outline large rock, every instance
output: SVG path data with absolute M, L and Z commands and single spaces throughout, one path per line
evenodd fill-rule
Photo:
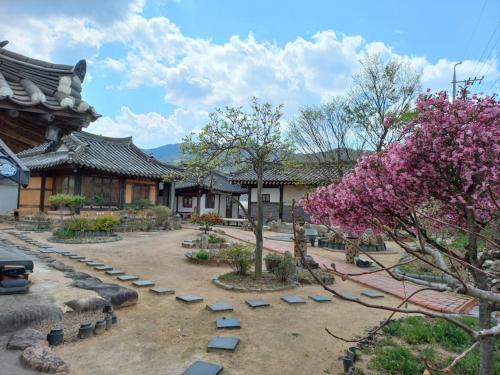
M 44 342 L 47 338 L 39 331 L 31 328 L 27 328 L 13 334 L 10 338 L 7 344 L 7 349 L 16 350 L 23 350 L 31 346 L 35 346 Z
M 102 284 L 102 282 L 99 278 L 93 277 L 83 279 L 75 280 L 71 285 L 78 288 L 94 290 L 97 287 Z
M 0 332 L 5 333 L 14 331 L 23 328 L 27 328 L 28 326 L 48 320 L 53 321 L 58 321 L 62 320 L 63 313 L 58 306 L 51 304 L 31 304 L 29 305 L 24 305 L 16 307 L 0 314 Z
M 96 286 L 93 290 L 97 292 L 100 296 L 111 303 L 115 309 L 123 307 L 131 306 L 137 304 L 138 299 L 138 295 L 137 291 L 115 284 L 102 283 Z
M 84 272 L 75 271 L 73 272 L 67 272 L 65 275 L 65 277 L 70 278 L 74 280 L 79 280 L 90 279 L 94 277 L 90 275 L 89 274 Z
M 47 265 L 57 270 L 65 272 L 72 272 L 74 271 L 74 267 L 71 266 L 64 263 L 60 261 L 55 261 Z
M 65 302 L 65 306 L 66 305 L 76 312 L 83 312 L 92 311 L 103 310 L 105 306 L 110 306 L 110 302 L 102 298 L 96 297 L 92 297 L 90 298 L 84 298 L 76 299 Z
M 50 349 L 47 347 L 37 346 L 32 347 L 27 347 L 23 352 L 21 358 L 21 362 L 31 369 L 42 372 L 51 373 L 56 373 L 61 374 L 69 372 L 69 365 Z

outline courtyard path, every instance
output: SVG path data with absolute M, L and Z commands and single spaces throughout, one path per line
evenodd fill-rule
M 413 303 L 427 308 L 433 310 L 448 313 L 467 313 L 477 302 L 470 297 L 454 293 L 448 292 L 423 291 L 410 299 Z M 403 299 L 408 295 L 421 288 L 421 286 L 407 281 L 403 282 L 395 280 L 385 273 L 381 272 L 372 274 L 348 277 L 351 280 L 390 294 Z M 308 254 L 312 255 L 319 264 L 331 272 L 347 274 L 348 273 L 361 273 L 363 270 L 354 265 L 349 264 L 332 255 L 333 253 L 320 248 L 308 247 Z M 293 242 L 289 242 L 264 239 L 264 247 L 266 250 L 280 253 L 287 251 L 293 252 Z M 255 238 L 252 232 L 246 231 L 240 229 L 224 227 L 224 232 L 229 236 L 238 240 L 254 244 Z M 337 272 L 334 271 L 331 265 L 334 261 Z

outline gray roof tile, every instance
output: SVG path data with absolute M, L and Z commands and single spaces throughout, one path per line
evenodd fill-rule
M 264 172 L 264 183 L 271 184 L 294 184 L 317 185 L 321 185 L 329 183 L 338 178 L 337 174 L 334 169 L 329 167 L 310 164 L 305 164 L 299 167 L 289 167 L 281 166 L 270 169 Z M 229 178 L 229 182 L 244 185 L 250 185 L 255 184 L 257 180 L 255 172 L 252 170 L 233 175 Z

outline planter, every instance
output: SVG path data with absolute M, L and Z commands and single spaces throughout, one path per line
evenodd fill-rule
M 112 316 L 110 314 L 106 314 L 105 319 L 104 319 L 106 324 L 105 326 L 106 330 L 109 330 L 111 328 L 112 324 Z
M 95 323 L 94 332 L 94 334 L 99 335 L 97 334 L 102 334 L 106 329 L 106 321 L 104 320 L 100 320 Z
M 55 330 L 51 330 L 51 331 L 47 336 L 47 340 L 50 346 L 56 346 L 62 344 L 64 340 L 64 334 L 62 329 L 57 329 Z
M 78 334 L 78 338 L 83 339 L 85 339 L 91 337 L 93 333 L 94 328 L 91 323 L 81 324 Z
M 353 364 L 353 358 L 352 360 L 349 356 L 345 356 L 343 359 L 343 364 L 344 372 L 346 375 L 349 371 Z

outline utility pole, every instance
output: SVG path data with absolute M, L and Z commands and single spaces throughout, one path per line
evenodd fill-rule
M 452 92 L 452 102 L 456 101 L 455 100 L 456 94 L 456 84 L 458 83 L 462 83 L 466 84 L 462 87 L 462 90 L 466 90 L 468 86 L 472 86 L 473 84 L 477 82 L 481 85 L 483 78 L 484 80 L 484 74 L 482 77 L 478 78 L 476 76 L 473 78 L 469 78 L 465 80 L 457 81 L 456 78 L 456 67 L 461 64 L 463 62 L 459 62 L 454 65 L 453 71 Z

